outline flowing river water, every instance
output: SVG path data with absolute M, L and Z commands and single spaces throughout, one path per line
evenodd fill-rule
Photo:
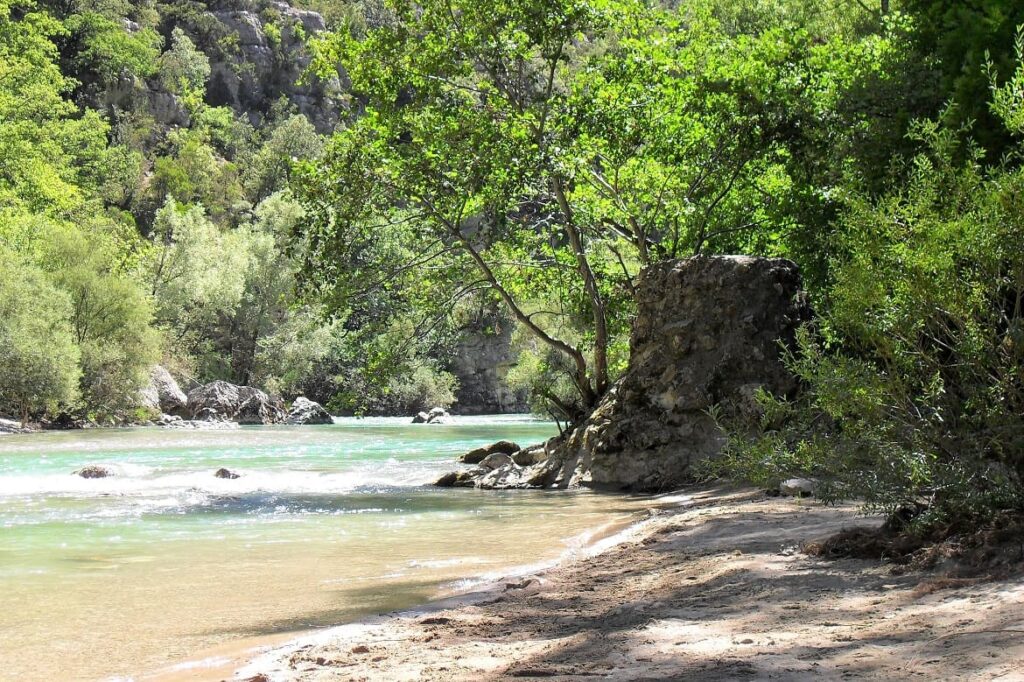
M 640 501 L 585 492 L 441 490 L 425 485 L 453 467 L 454 455 L 501 438 L 534 444 L 555 433 L 553 425 L 523 417 L 456 418 L 452 425 L 410 425 L 407 419 L 338 419 L 334 426 L 250 427 L 227 431 L 186 431 L 149 428 L 12 435 L 0 438 L 0 680 L 60 680 L 147 679 L 156 673 L 198 669 L 211 651 L 248 642 L 265 642 L 374 613 L 409 607 L 518 566 L 549 562 L 579 550 L 601 530 L 624 524 L 640 508 Z M 115 476 L 86 480 L 71 473 L 91 463 L 106 466 Z M 241 474 L 233 481 L 212 476 L 222 466 Z

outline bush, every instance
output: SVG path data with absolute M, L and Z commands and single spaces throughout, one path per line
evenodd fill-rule
M 822 478 L 825 499 L 862 498 L 869 509 L 887 512 L 922 501 L 929 505 L 929 521 L 984 518 L 1000 508 L 1020 506 L 1024 497 L 1024 249 L 1024 170 L 1009 165 L 984 169 L 979 150 L 939 123 L 926 123 L 914 131 L 924 150 L 911 162 L 909 185 L 878 200 L 853 196 L 833 243 L 835 281 L 827 295 L 831 308 L 817 335 L 805 328 L 800 337 L 800 354 L 789 361 L 807 389 L 793 404 L 761 396 L 765 410 L 756 439 L 732 436 L 722 466 L 765 484 L 796 474 Z M 1019 99 L 1009 109 L 1020 111 Z
M 33 267 L 19 264 L 14 254 L 0 248 L 0 412 L 18 415 L 25 422 L 34 414 L 73 402 L 78 398 L 79 354 L 69 322 L 71 307 L 68 296 L 50 283 L 43 272 Z

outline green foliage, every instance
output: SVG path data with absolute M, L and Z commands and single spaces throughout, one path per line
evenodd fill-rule
M 104 85 L 113 85 L 121 78 L 146 78 L 156 74 L 163 40 L 152 28 L 143 28 L 132 33 L 126 30 L 119 17 L 109 17 L 97 12 L 88 11 L 68 17 L 64 24 L 81 46 L 76 55 L 77 66 L 80 72 L 95 73 Z
M 69 296 L 71 302 L 70 321 L 73 338 L 81 354 L 81 394 L 93 413 L 112 416 L 126 412 L 136 405 L 138 392 L 147 380 L 149 368 L 158 360 L 158 338 L 151 327 L 152 303 L 138 282 L 113 267 L 116 262 L 115 243 L 101 235 L 61 230 L 47 236 L 43 265 L 51 274 L 52 281 Z
M 985 168 L 980 162 L 982 152 L 939 123 L 924 123 L 914 130 L 924 150 L 910 162 L 908 185 L 877 200 L 853 196 L 833 248 L 835 284 L 829 292 L 831 306 L 818 338 L 805 329 L 792 368 L 807 386 L 798 402 L 786 403 L 762 395 L 765 412 L 758 438 L 733 437 L 724 467 L 766 483 L 799 473 L 823 478 L 827 499 L 862 498 L 870 508 L 888 511 L 925 499 L 930 505 L 930 520 L 983 517 L 1001 506 L 1024 503 L 1024 375 L 1024 213 L 1024 170 L 1012 167 Z M 1012 126 L 1020 107 L 1011 84 L 997 98 L 996 110 Z
M 154 244 L 145 255 L 141 274 L 156 302 L 156 318 L 159 323 L 172 327 L 175 339 L 183 343 L 189 340 L 195 342 L 202 329 L 216 322 L 218 316 L 233 311 L 245 294 L 245 279 L 250 259 L 249 247 L 243 232 L 223 231 L 209 219 L 201 207 L 182 205 L 170 197 L 157 212 L 153 228 Z
M 210 76 L 211 70 L 209 60 L 205 54 L 197 48 L 193 42 L 181 28 L 175 27 L 172 33 L 172 47 L 160 57 L 160 76 L 167 90 L 183 97 L 191 110 L 198 109 L 205 91 L 206 83 Z
M 319 157 L 324 145 L 323 139 L 316 131 L 314 127 L 304 116 L 296 114 L 288 117 L 270 130 L 268 139 L 248 161 L 242 177 L 242 182 L 249 197 L 255 201 L 259 201 L 286 185 L 290 175 L 292 165 L 297 159 L 314 160 Z
M 74 402 L 78 397 L 79 355 L 68 320 L 71 306 L 68 296 L 51 284 L 39 269 L 19 263 L 15 254 L 0 248 L 0 412 L 16 415 L 26 422 L 32 415 Z

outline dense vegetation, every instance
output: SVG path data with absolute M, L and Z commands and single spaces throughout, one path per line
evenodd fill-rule
M 148 367 L 159 360 L 185 379 L 225 378 L 332 401 L 337 409 L 400 410 L 451 400 L 452 379 L 439 369 L 456 330 L 501 308 L 516 321 L 520 362 L 511 380 L 532 390 L 536 406 L 569 421 L 586 414 L 624 369 L 635 277 L 648 262 L 700 253 L 738 252 L 789 257 L 800 264 L 820 317 L 790 361 L 806 388 L 793 404 L 763 396 L 765 414 L 754 436 L 738 428 L 724 459 L 726 471 L 766 482 L 802 472 L 823 479 L 832 497 L 859 496 L 888 511 L 926 497 L 936 515 L 971 515 L 1020 505 L 1024 460 L 1024 71 L 1020 38 L 1024 7 L 1013 0 L 795 0 L 652 2 L 629 0 L 436 0 L 309 4 L 325 13 L 334 30 L 311 37 L 270 3 L 223 3 L 262 11 L 274 60 L 289 60 L 296 44 L 313 59 L 305 77 L 337 84 L 338 126 L 320 130 L 284 99 L 250 112 L 219 105 L 210 63 L 239 48 L 199 2 L 0 2 L 0 410 L 27 418 L 70 411 L 120 418 L 130 414 Z M 180 121 L 159 122 L 156 102 L 174 102 Z

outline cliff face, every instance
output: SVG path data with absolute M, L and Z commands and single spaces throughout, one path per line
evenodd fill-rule
M 457 402 L 452 408 L 452 413 L 468 415 L 525 413 L 529 411 L 526 391 L 513 391 L 508 387 L 507 376 L 517 359 L 512 347 L 513 323 L 496 314 L 489 316 L 463 330 L 457 343 L 448 369 L 459 380 L 459 388 L 456 394 Z
M 338 77 L 324 80 L 314 77 L 302 78 L 311 60 L 305 41 L 326 29 L 324 18 L 316 12 L 298 9 L 277 0 L 241 0 L 228 3 L 202 3 L 203 9 L 185 19 L 173 13 L 161 29 L 169 35 L 173 28 L 181 28 L 210 61 L 210 75 L 206 90 L 206 103 L 212 106 L 228 106 L 258 127 L 275 104 L 282 98 L 307 117 L 321 134 L 331 133 L 343 109 L 343 85 Z M 147 111 L 159 125 L 186 127 L 191 124 L 189 114 L 179 97 L 165 90 L 157 78 L 150 79 L 142 86 L 129 76 L 97 95 L 96 105 L 130 111 Z M 140 29 L 135 23 L 125 20 L 125 30 L 131 33 Z
M 233 47 L 216 49 L 200 43 L 199 47 L 211 55 L 211 73 L 207 97 L 208 102 L 215 106 L 228 106 L 253 118 L 266 112 L 274 101 L 283 96 L 312 122 L 321 133 L 330 132 L 337 123 L 340 106 L 341 85 L 338 80 L 324 81 L 315 78 L 299 83 L 310 60 L 304 40 L 326 30 L 326 25 L 322 16 L 315 12 L 296 9 L 283 2 L 244 3 L 243 9 L 219 10 L 210 12 L 230 38 L 227 42 Z

